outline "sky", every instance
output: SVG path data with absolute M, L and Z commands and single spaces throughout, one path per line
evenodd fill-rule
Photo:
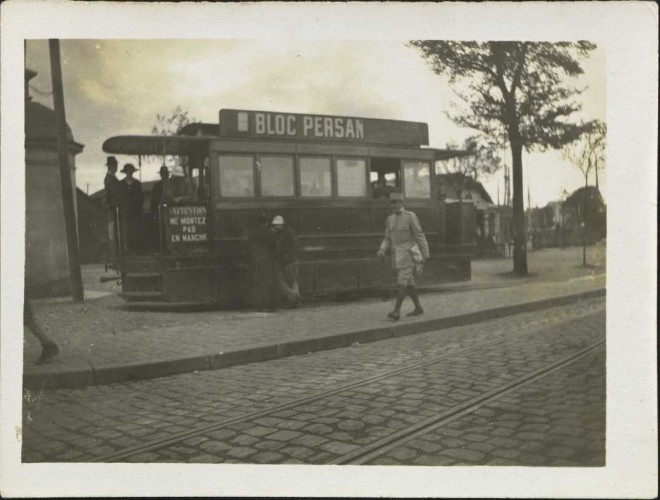
M 429 126 L 430 146 L 442 148 L 449 143 L 460 143 L 475 131 L 458 127 L 445 116 L 455 96 L 447 80 L 435 74 L 415 49 L 406 46 L 406 40 L 161 40 L 65 40 L 60 41 L 66 117 L 76 141 L 84 145 L 84 151 L 75 158 L 77 187 L 90 194 L 102 188 L 106 155 L 102 150 L 102 142 L 112 135 L 149 134 L 158 114 L 167 114 L 179 105 L 198 121 L 218 124 L 218 110 L 226 108 L 354 116 L 427 122 Z M 528 188 L 532 206 L 544 206 L 547 202 L 559 199 L 563 190 L 571 192 L 585 184 L 580 171 L 562 158 L 559 150 L 543 153 L 525 153 L 523 158 L 526 207 Z M 579 118 L 605 120 L 605 52 L 599 48 L 582 64 L 585 72 L 575 84 L 587 88 L 580 98 L 583 105 Z M 33 100 L 52 107 L 52 99 L 48 45 L 47 40 L 28 40 L 26 44 L 26 66 L 39 74 L 30 81 Z M 504 177 L 501 171 L 480 179 L 495 202 L 504 198 Z M 141 180 L 156 180 L 159 163 L 143 163 Z M 598 175 L 601 192 L 606 195 L 606 172 Z M 121 156 L 119 162 L 137 162 L 135 157 Z M 504 163 L 512 164 L 507 150 Z

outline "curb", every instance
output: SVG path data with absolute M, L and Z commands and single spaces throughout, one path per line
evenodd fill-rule
M 43 373 L 23 374 L 23 386 L 30 389 L 49 388 L 72 388 L 149 379 L 196 371 L 221 369 L 244 364 L 275 359 L 344 347 L 357 343 L 366 343 L 481 322 L 516 314 L 527 313 L 605 296 L 607 291 L 602 288 L 585 292 L 507 306 L 477 311 L 459 315 L 406 324 L 393 324 L 389 326 L 310 339 L 255 347 L 223 353 L 201 355 L 184 358 L 167 359 L 118 365 L 100 365 L 94 366 L 88 363 L 63 371 L 47 371 Z

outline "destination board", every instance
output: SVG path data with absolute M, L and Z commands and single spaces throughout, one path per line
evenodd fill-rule
M 165 232 L 165 237 L 166 247 L 173 253 L 196 253 L 208 249 L 210 242 L 208 215 L 208 210 L 206 205 L 196 204 L 187 204 L 183 205 L 170 205 L 162 207 Z
M 427 123 L 366 118 L 257 111 L 222 109 L 220 113 L 220 136 L 229 137 L 244 137 L 270 139 L 283 139 L 322 142 L 326 141 L 407 146 L 428 145 L 428 128 Z

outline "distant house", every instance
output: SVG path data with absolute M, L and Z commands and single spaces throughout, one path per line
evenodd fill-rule
M 453 205 L 459 206 L 459 191 L 461 204 L 465 213 L 465 205 L 472 206 L 471 215 L 472 220 L 464 229 L 471 232 L 465 235 L 470 238 L 481 248 L 486 240 L 499 245 L 506 243 L 512 239 L 512 207 L 496 205 L 482 184 L 470 177 L 457 173 L 441 174 L 437 176 L 440 195 L 446 201 L 448 215 L 453 211 Z

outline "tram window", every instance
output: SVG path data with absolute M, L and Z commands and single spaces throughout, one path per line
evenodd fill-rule
M 343 197 L 362 197 L 366 195 L 366 161 L 359 159 L 337 159 L 336 163 L 337 171 L 337 176 L 338 196 Z
M 430 198 L 430 168 L 428 162 L 404 161 L 403 163 L 405 194 L 406 198 Z
M 293 157 L 268 156 L 263 156 L 260 158 L 261 186 L 262 196 L 294 196 L 293 166 Z
M 401 185 L 400 178 L 400 160 L 395 158 L 387 158 L 373 157 L 370 162 L 370 176 L 371 198 L 376 199 L 389 198 L 389 193 L 399 190 Z
M 254 197 L 254 179 L 253 158 L 250 156 L 238 156 L 222 155 L 219 157 L 220 183 L 220 192 L 222 197 Z
M 329 158 L 299 158 L 300 170 L 300 178 L 301 188 L 300 192 L 302 197 L 328 197 L 332 195 L 331 184 L 331 163 Z

